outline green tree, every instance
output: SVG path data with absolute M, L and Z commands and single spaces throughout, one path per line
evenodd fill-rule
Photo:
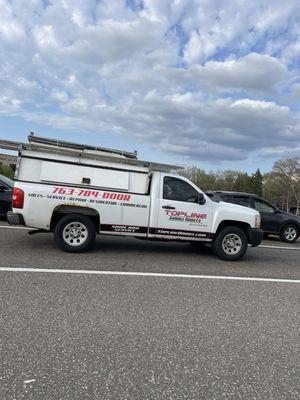
M 1 174 L 11 179 L 14 179 L 14 172 L 12 168 L 8 166 L 1 164 L 0 165 L 0 174 Z
M 251 175 L 251 193 L 253 193 L 259 196 L 262 196 L 263 194 L 263 177 L 260 171 L 260 169 L 257 169 L 255 173 Z
M 241 192 L 247 192 L 251 191 L 251 187 L 252 181 L 251 177 L 246 173 L 239 173 L 235 181 L 233 189 L 236 191 Z

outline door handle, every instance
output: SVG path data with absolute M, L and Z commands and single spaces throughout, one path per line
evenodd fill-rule
M 175 210 L 175 207 L 166 205 L 167 206 L 162 206 L 163 209 Z

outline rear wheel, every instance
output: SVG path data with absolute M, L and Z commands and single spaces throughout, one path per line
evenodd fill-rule
M 248 242 L 247 237 L 245 233 L 241 228 L 233 226 L 229 226 L 220 230 L 213 242 L 213 249 L 216 255 L 223 260 L 230 261 L 236 261 L 243 257 L 246 251 L 248 246 Z
M 282 241 L 286 242 L 291 243 L 295 242 L 298 238 L 299 236 L 299 232 L 298 228 L 295 225 L 291 224 L 287 224 L 282 230 L 280 234 L 280 237 Z
M 68 214 L 61 218 L 56 225 L 54 231 L 54 237 L 55 241 L 59 247 L 63 250 L 67 252 L 72 252 L 76 253 L 85 251 L 91 248 L 94 244 L 96 231 L 95 226 L 91 220 L 86 216 L 78 214 Z

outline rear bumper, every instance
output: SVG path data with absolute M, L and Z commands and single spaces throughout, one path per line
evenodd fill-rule
M 15 213 L 11 212 L 13 211 L 8 211 L 7 216 L 8 223 L 11 225 L 25 225 L 25 224 L 24 220 L 23 215 Z
M 263 230 L 258 228 L 254 228 L 256 229 L 251 229 L 250 236 L 250 244 L 252 247 L 256 247 L 257 246 L 262 242 L 263 236 Z

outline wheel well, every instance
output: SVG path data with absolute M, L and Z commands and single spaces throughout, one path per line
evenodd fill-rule
M 232 220 L 225 220 L 220 223 L 216 232 L 215 237 L 224 227 L 231 226 L 236 226 L 242 229 L 245 233 L 249 243 L 251 239 L 251 229 L 250 225 L 244 222 Z
M 298 224 L 296 223 L 298 222 L 292 221 L 286 221 L 288 222 L 283 222 L 285 223 L 281 226 L 280 233 L 281 234 L 284 229 L 287 225 L 291 225 L 295 227 L 298 231 L 299 233 L 300 231 L 300 225 Z
M 89 217 L 94 224 L 96 229 L 96 232 L 99 233 L 100 229 L 100 216 L 98 212 L 94 209 L 88 207 L 74 206 L 63 205 L 55 208 L 53 211 L 50 224 L 50 230 L 53 231 L 58 221 L 64 216 L 72 213 L 84 215 Z

